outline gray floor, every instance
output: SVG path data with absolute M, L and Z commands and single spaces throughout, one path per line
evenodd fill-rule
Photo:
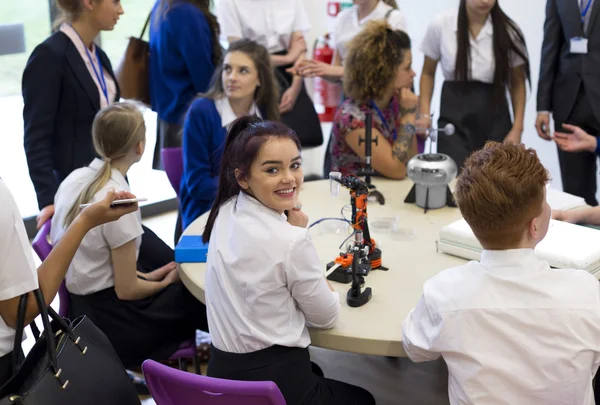
M 426 363 L 416 364 L 405 358 L 390 358 L 341 352 L 317 348 L 311 348 L 311 359 L 322 368 L 326 377 L 335 379 L 361 386 L 371 392 L 376 399 L 378 405 L 395 405 L 408 404 L 412 405 L 449 404 L 447 390 L 447 369 L 445 364 L 442 360 Z
M 377 356 L 363 355 L 316 348 L 311 348 L 311 359 L 322 368 L 326 377 L 358 385 L 370 391 L 376 399 L 378 405 L 397 405 L 408 404 L 412 405 L 449 404 L 447 392 L 447 369 L 445 363 L 441 361 L 419 364 L 415 364 L 405 358 L 389 358 Z M 177 213 L 172 212 L 159 216 L 145 219 L 144 223 L 166 242 L 171 245 L 173 241 L 173 231 Z M 143 405 L 149 405 L 153 404 L 151 399 L 145 399 Z

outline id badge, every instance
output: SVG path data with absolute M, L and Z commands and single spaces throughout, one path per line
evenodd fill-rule
M 573 54 L 587 54 L 588 52 L 588 38 L 576 37 L 575 38 L 571 38 L 570 43 L 570 53 Z

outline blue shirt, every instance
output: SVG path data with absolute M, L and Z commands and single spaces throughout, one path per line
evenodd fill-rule
M 226 129 L 223 125 L 221 117 L 213 100 L 204 98 L 199 98 L 193 102 L 187 115 L 184 124 L 182 144 L 183 162 L 183 173 L 180 186 L 180 205 L 182 213 L 182 224 L 184 229 L 195 219 L 210 209 L 217 193 L 218 179 L 221 159 L 226 136 Z
M 207 20 L 199 8 L 186 1 L 176 2 L 165 15 L 156 20 L 160 0 L 156 2 L 152 11 L 150 27 L 150 64 L 149 68 L 150 82 L 150 91 L 152 108 L 158 115 L 160 119 L 170 123 L 181 124 L 189 104 L 196 94 L 207 91 L 214 69 L 212 58 L 213 51 L 211 30 Z

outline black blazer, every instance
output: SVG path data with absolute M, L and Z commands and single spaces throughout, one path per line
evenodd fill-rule
M 600 20 L 600 0 L 595 0 L 591 10 L 591 14 L 588 29 L 585 35 L 588 39 L 588 55 L 570 54 L 570 39 L 574 37 L 584 37 L 583 28 L 578 0 L 547 0 L 546 15 L 537 97 L 537 111 L 552 111 L 557 127 L 562 125 L 568 117 L 575 103 L 580 86 L 583 82 L 590 103 L 596 117 L 600 120 Z
M 67 35 L 59 31 L 55 33 L 34 49 L 27 63 L 22 80 L 24 132 L 24 145 L 29 171 L 37 196 L 39 208 L 54 204 L 54 197 L 60 182 L 74 170 L 87 165 L 96 157 L 91 136 L 91 128 L 94 118 L 100 107 L 99 91 L 84 61 L 75 46 Z M 99 57 L 102 65 L 117 84 L 110 61 L 104 51 L 98 49 Z M 118 84 L 115 100 L 120 100 Z

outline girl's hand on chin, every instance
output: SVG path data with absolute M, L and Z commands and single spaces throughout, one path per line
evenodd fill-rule
M 286 211 L 287 220 L 291 225 L 300 227 L 305 228 L 308 226 L 308 216 L 299 208 L 295 208 Z

